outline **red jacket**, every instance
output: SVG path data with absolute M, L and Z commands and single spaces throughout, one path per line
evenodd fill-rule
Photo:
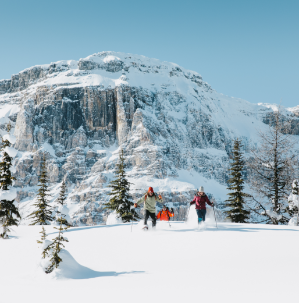
M 211 207 L 212 205 L 212 204 L 209 200 L 207 196 L 205 194 L 202 196 L 196 195 L 193 200 L 190 204 L 191 205 L 195 203 L 196 204 L 195 209 L 201 210 L 202 209 L 206 209 L 206 203 L 208 203 Z
M 165 210 L 161 210 L 157 215 L 157 219 L 160 219 L 162 221 L 169 221 L 171 216 L 172 217 L 175 215 L 172 213 L 167 209 L 168 210 L 163 211 Z

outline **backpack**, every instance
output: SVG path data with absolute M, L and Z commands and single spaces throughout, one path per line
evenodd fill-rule
M 146 192 L 145 195 L 145 203 L 146 201 L 148 192 Z M 157 196 L 155 192 L 154 194 L 155 200 L 157 200 Z

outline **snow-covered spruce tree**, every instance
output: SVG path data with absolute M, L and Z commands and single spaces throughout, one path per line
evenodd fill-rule
M 249 174 L 249 182 L 254 193 L 251 197 L 253 202 L 253 206 L 248 204 L 249 209 L 258 216 L 262 216 L 262 220 L 258 220 L 258 222 L 264 222 L 270 224 L 286 224 L 289 220 L 289 215 L 287 212 L 287 203 L 288 191 L 290 190 L 292 181 L 294 177 L 295 168 L 297 164 L 296 158 L 293 152 L 294 142 L 291 133 L 290 125 L 282 116 L 279 110 L 273 114 L 269 122 L 269 127 L 268 131 L 258 133 L 262 143 L 259 148 L 251 150 L 251 157 L 248 162 Z
M 228 194 L 229 198 L 225 201 L 226 203 L 227 210 L 225 213 L 228 219 L 229 219 L 233 222 L 238 223 L 245 223 L 248 221 L 250 212 L 244 208 L 245 204 L 244 198 L 248 196 L 247 194 L 243 192 L 244 186 L 243 171 L 244 173 L 244 162 L 241 150 L 242 145 L 241 140 L 237 139 L 234 142 L 232 161 L 230 164 L 230 177 L 228 181 L 228 188 L 229 192 Z
M 33 221 L 30 225 L 49 225 L 52 220 L 53 222 L 52 211 L 52 210 L 49 204 L 48 195 L 49 197 L 48 190 L 48 180 L 46 166 L 46 158 L 44 154 L 42 159 L 41 166 L 41 173 L 39 179 L 39 185 L 38 183 L 39 188 L 37 196 L 37 201 L 34 205 L 37 209 L 28 216 L 28 217 L 33 219 Z
M 10 120 L 6 127 L 7 128 L 7 132 L 10 133 L 11 128 L 12 128 Z
M 64 179 L 61 185 L 59 196 L 57 200 L 57 204 L 58 203 L 60 207 L 63 207 L 66 199 L 66 185 L 64 181 Z M 65 218 L 65 214 L 62 214 L 58 209 L 56 212 L 56 216 L 60 217 L 58 218 L 60 219 L 56 221 L 59 222 L 57 221 L 62 220 L 64 225 L 69 226 L 69 224 Z
M 8 238 L 8 232 L 10 231 L 9 227 L 14 225 L 17 226 L 20 218 L 21 218 L 17 207 L 15 206 L 14 201 L 15 195 L 11 193 L 9 187 L 13 186 L 13 180 L 16 180 L 11 174 L 12 158 L 5 149 L 11 145 L 8 139 L 3 140 L 2 138 L 2 142 L 0 152 L 0 221 L 2 224 L 3 232 L 0 237 L 4 238 Z
M 299 181 L 296 179 L 295 179 L 292 184 L 292 191 L 288 199 L 289 206 L 287 208 L 288 213 L 290 214 L 291 218 L 289 222 L 289 225 L 298 226 L 299 224 Z
M 115 175 L 115 179 L 111 181 L 109 187 L 113 189 L 111 191 L 109 194 L 111 198 L 107 204 L 106 204 L 105 208 L 116 212 L 117 216 L 122 219 L 123 222 L 137 221 L 140 217 L 139 216 L 133 207 L 134 203 L 132 202 L 132 198 L 129 193 L 130 188 L 130 184 L 127 179 L 125 171 L 126 165 L 124 162 L 125 160 L 122 149 L 119 155 L 119 161 L 116 165 Z
M 46 247 L 43 252 L 43 256 L 50 256 L 50 265 L 45 269 L 45 273 L 51 273 L 54 269 L 59 267 L 59 265 L 62 261 L 61 257 L 59 255 L 60 251 L 65 247 L 63 243 L 64 242 L 69 242 L 67 238 L 63 237 L 63 231 L 67 230 L 69 228 L 67 227 L 63 227 L 63 218 L 60 218 L 59 222 L 60 224 L 59 228 L 53 227 L 59 231 L 57 237 L 53 239 L 53 242 Z
M 60 192 L 59 195 L 59 199 L 58 197 L 57 202 L 63 206 L 65 202 L 66 198 L 66 185 L 64 180 L 63 179 L 61 186 Z

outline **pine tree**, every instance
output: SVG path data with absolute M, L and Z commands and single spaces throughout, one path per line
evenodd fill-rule
M 298 196 L 299 196 L 299 182 L 297 179 L 293 181 L 292 188 L 292 194 Z
M 13 180 L 16 180 L 11 174 L 12 158 L 5 150 L 6 147 L 10 147 L 10 143 L 9 140 L 3 140 L 2 138 L 2 143 L 0 155 L 0 191 L 4 192 L 9 191 L 9 187 L 13 186 Z M 14 200 L 0 199 L 0 221 L 2 222 L 3 232 L 0 237 L 4 238 L 8 237 L 7 233 L 10 232 L 9 227 L 14 225 L 17 226 L 19 221 L 18 219 L 21 218 L 18 209 L 14 204 Z
M 43 225 L 42 227 L 42 231 L 40 232 L 41 236 L 41 240 L 37 240 L 37 243 L 42 244 L 40 243 L 44 243 L 42 242 L 45 241 L 47 236 L 46 231 Z
M 66 185 L 64 179 L 61 186 L 61 189 L 59 195 L 59 199 L 58 197 L 57 202 L 63 206 L 66 199 Z
M 2 139 L 1 155 L 2 160 L 0 163 L 0 169 L 1 173 L 0 178 L 0 188 L 3 190 L 8 190 L 8 187 L 13 185 L 12 184 L 14 179 L 14 177 L 12 177 L 10 169 L 12 165 L 12 159 L 9 155 L 4 149 L 11 146 L 10 142 L 7 139 L 5 140 Z
M 264 220 L 258 222 L 265 222 L 269 224 L 287 224 L 289 220 L 289 215 L 287 212 L 287 202 L 288 192 L 291 187 L 295 172 L 295 168 L 298 167 L 297 159 L 294 153 L 294 140 L 292 134 L 290 122 L 286 121 L 279 110 L 272 115 L 269 121 L 269 131 L 259 132 L 261 143 L 259 148 L 251 150 L 251 157 L 248 162 L 249 172 L 249 182 L 255 194 L 251 196 L 254 206 L 246 205 L 258 216 L 263 216 Z
M 11 128 L 12 128 L 10 120 L 6 127 L 7 128 L 7 132 L 10 133 Z
M 66 196 L 66 185 L 64 181 L 65 180 L 63 180 L 60 191 L 59 196 L 57 200 L 58 203 L 63 206 L 67 197 Z M 62 220 L 64 225 L 69 226 L 70 226 L 66 219 L 65 220 L 65 215 L 60 212 L 59 213 L 58 209 L 56 213 L 59 217 L 60 215 L 60 219 L 58 220 Z
M 59 228 L 53 227 L 59 231 L 59 232 L 57 237 L 53 239 L 53 242 L 46 247 L 43 252 L 43 255 L 49 255 L 51 256 L 50 261 L 51 262 L 49 266 L 44 270 L 47 274 L 52 272 L 54 269 L 59 267 L 59 265 L 62 261 L 61 257 L 59 255 L 60 251 L 65 247 L 63 243 L 64 242 L 69 242 L 67 238 L 63 237 L 63 231 L 67 230 L 70 227 L 63 227 L 63 218 L 60 218 L 59 221 L 60 225 Z
M 46 239 L 47 236 L 46 231 L 43 225 L 42 227 L 42 231 L 40 232 L 41 236 L 41 240 L 37 240 L 37 243 L 42 244 L 43 244 Z M 43 250 L 42 255 L 43 259 L 45 259 L 47 255 L 47 251 L 45 250 Z
M 43 157 L 41 165 L 41 174 L 39 180 L 39 188 L 37 196 L 37 202 L 33 205 L 36 207 L 36 211 L 32 212 L 28 217 L 33 219 L 33 221 L 31 225 L 47 225 L 53 220 L 51 206 L 50 208 L 48 197 L 49 196 L 48 191 L 48 180 L 46 166 L 46 158 L 44 154 Z
M 299 181 L 296 179 L 295 179 L 292 184 L 292 191 L 288 199 L 288 204 L 287 211 L 290 215 L 292 217 L 290 221 L 289 222 L 290 225 L 299 225 Z
M 228 181 L 229 199 L 226 200 L 226 207 L 229 209 L 225 212 L 227 216 L 232 222 L 241 223 L 246 223 L 249 218 L 250 212 L 244 209 L 245 202 L 244 199 L 248 195 L 243 192 L 244 186 L 243 171 L 244 173 L 244 162 L 243 157 L 241 151 L 242 143 L 241 145 L 241 140 L 237 139 L 234 141 L 234 145 L 232 161 L 230 165 L 230 178 Z
M 111 197 L 109 201 L 106 205 L 105 208 L 116 212 L 117 216 L 122 219 L 123 222 L 138 221 L 136 220 L 140 218 L 136 211 L 132 208 L 134 204 L 131 197 L 129 193 L 130 187 L 130 182 L 127 180 L 125 171 L 126 165 L 124 162 L 125 160 L 124 155 L 122 150 L 119 156 L 119 162 L 116 166 L 115 175 L 115 179 L 111 181 L 108 187 L 113 188 L 109 194 Z

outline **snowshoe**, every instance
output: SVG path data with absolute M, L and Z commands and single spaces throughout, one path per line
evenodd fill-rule
M 205 223 L 206 222 L 202 221 L 198 223 L 198 230 L 201 231 L 205 230 Z
M 142 230 L 147 231 L 148 231 L 148 226 L 146 224 L 142 229 Z

